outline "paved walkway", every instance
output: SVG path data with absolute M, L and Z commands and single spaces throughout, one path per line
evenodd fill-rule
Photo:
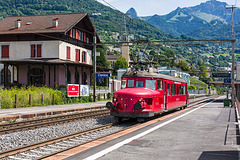
M 236 119 L 236 113 L 234 108 L 223 108 L 223 101 L 224 97 L 220 97 L 222 98 L 210 103 L 203 104 L 199 107 L 194 107 L 171 117 L 156 122 L 148 126 L 113 140 L 70 157 L 66 160 L 95 159 L 107 160 L 111 159 L 128 160 L 151 160 L 205 160 L 239 160 L 240 151 L 239 134 L 238 125 Z

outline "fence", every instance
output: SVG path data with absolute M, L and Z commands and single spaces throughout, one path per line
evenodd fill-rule
M 24 107 L 39 106 L 56 105 L 63 104 L 82 103 L 93 102 L 93 97 L 92 95 L 84 97 L 78 97 L 68 98 L 65 93 L 61 93 L 63 94 L 25 94 L 17 95 L 19 94 L 11 95 L 4 95 L 0 97 L 0 108 L 13 108 Z M 102 100 L 111 99 L 112 95 L 111 93 L 98 93 L 97 95 L 97 99 L 98 101 Z
M 207 94 L 206 90 L 194 90 L 188 89 L 188 93 L 191 94 Z

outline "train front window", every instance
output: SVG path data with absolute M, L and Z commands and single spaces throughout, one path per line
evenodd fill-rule
M 122 80 L 121 87 L 122 89 L 126 88 L 126 80 Z
M 136 87 L 144 87 L 144 80 L 136 80 Z
M 134 80 L 128 79 L 127 82 L 127 87 L 129 88 L 134 87 Z
M 146 80 L 146 88 L 154 89 L 155 91 L 156 87 L 156 80 Z
M 162 80 L 158 80 L 157 86 L 157 90 L 163 90 L 163 87 Z

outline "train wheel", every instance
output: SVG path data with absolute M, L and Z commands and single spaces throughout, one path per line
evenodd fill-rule
M 117 122 L 122 122 L 123 117 L 122 119 L 122 117 L 118 117 L 114 116 L 114 120 Z

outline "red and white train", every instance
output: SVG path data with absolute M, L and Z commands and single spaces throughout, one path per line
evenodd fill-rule
M 182 109 L 186 107 L 188 103 L 188 95 L 187 84 L 186 80 L 179 78 L 159 73 L 157 73 L 157 68 L 150 68 L 147 70 L 140 70 L 128 69 L 126 73 L 123 74 L 121 84 L 122 88 L 114 93 L 112 102 L 107 102 L 106 106 L 110 111 L 110 115 L 114 116 L 117 120 L 121 121 L 125 117 L 132 118 L 136 118 L 140 121 L 147 117 L 151 117 L 158 114 L 179 108 Z

